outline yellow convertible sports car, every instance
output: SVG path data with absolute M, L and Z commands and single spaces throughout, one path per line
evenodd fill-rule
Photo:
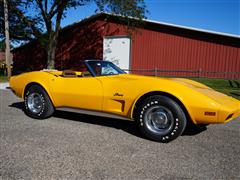
M 143 135 L 150 139 L 162 142 L 168 142 L 180 136 L 184 130 L 188 121 L 194 124 L 199 125 L 228 122 L 240 115 L 240 101 L 216 91 L 200 83 L 187 79 L 150 77 L 127 74 L 112 63 L 107 61 L 95 60 L 86 60 L 78 69 L 78 71 L 68 70 L 63 71 L 47 70 L 25 73 L 17 76 L 13 76 L 10 80 L 10 86 L 13 92 L 19 97 L 23 98 L 25 103 L 25 113 L 32 118 L 42 119 L 50 117 L 54 112 L 54 110 L 63 107 L 96 111 L 100 113 L 108 113 L 136 121 Z

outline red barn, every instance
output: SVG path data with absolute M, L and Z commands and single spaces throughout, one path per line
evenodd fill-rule
M 118 16 L 101 13 L 90 17 L 72 25 L 66 27 L 61 30 L 58 41 L 55 65 L 57 69 L 65 69 L 77 67 L 80 61 L 87 59 L 105 59 L 114 62 L 124 69 L 129 69 L 136 73 L 153 74 L 167 76 L 195 76 L 227 78 L 240 78 L 240 37 L 232 35 L 203 30 L 158 22 L 150 21 L 145 20 L 141 27 L 137 28 L 133 31 L 129 32 L 125 23 Z M 46 53 L 39 43 L 34 41 L 13 50 L 14 71 L 19 72 L 43 69 L 46 65 Z

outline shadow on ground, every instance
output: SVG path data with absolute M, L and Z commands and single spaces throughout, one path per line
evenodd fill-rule
M 53 117 L 60 118 L 68 120 L 86 123 L 113 128 L 120 129 L 130 134 L 134 135 L 138 137 L 143 138 L 138 129 L 135 122 L 131 121 L 115 119 L 112 118 L 102 117 L 91 115 L 82 114 L 74 112 L 62 111 L 57 110 L 53 115 Z M 197 127 L 193 126 L 191 123 L 187 125 L 185 130 L 182 136 L 193 136 L 198 134 L 206 130 L 208 128 L 204 127 Z M 20 109 L 23 111 L 24 107 L 24 102 L 17 102 L 10 105 L 8 106 Z

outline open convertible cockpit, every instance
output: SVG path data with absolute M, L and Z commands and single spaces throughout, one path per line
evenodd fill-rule
M 82 62 L 80 66 L 73 68 L 61 71 L 45 70 L 42 71 L 48 72 L 56 76 L 59 76 L 69 78 L 69 77 L 72 78 L 77 77 L 75 78 L 82 77 L 88 77 L 105 76 L 123 74 L 125 74 L 126 73 L 111 62 L 104 61 L 98 60 L 87 60 L 83 62 Z

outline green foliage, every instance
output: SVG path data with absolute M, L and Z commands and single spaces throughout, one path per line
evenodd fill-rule
M 7 76 L 4 76 L 0 75 L 0 82 L 7 82 Z
M 9 11 L 10 33 L 10 39 L 15 40 L 27 41 L 35 38 L 44 46 L 47 51 L 48 67 L 53 67 L 54 65 L 55 52 L 57 44 L 58 35 L 61 28 L 60 25 L 62 19 L 66 17 L 66 13 L 69 9 L 87 5 L 91 3 L 96 3 L 98 8 L 95 12 L 106 12 L 121 15 L 120 19 L 125 22 L 126 22 L 129 27 L 134 27 L 139 24 L 136 18 L 139 20 L 145 18 L 146 8 L 144 0 L 131 0 L 127 1 L 121 0 L 8 0 Z M 4 39 L 4 20 L 3 5 L 3 0 L 0 0 L 0 26 L 1 24 L 0 33 L 0 39 Z M 129 16 L 134 17 L 129 19 Z
M 97 3 L 98 9 L 96 12 L 100 11 L 101 12 L 105 12 L 118 15 L 118 16 L 115 17 L 121 22 L 127 25 L 127 32 L 131 35 L 133 31 L 135 31 L 137 26 L 138 27 L 144 25 L 143 21 L 141 20 L 146 18 L 145 14 L 148 13 L 144 0 L 131 0 L 127 1 L 119 0 L 95 0 L 96 5 Z
M 0 52 L 3 51 L 5 51 L 5 43 L 4 39 L 2 40 L 0 40 Z
M 146 18 L 145 15 L 146 11 L 147 13 L 145 2 L 144 4 L 144 0 L 130 0 L 126 1 L 122 0 L 95 0 L 100 12 L 107 12 L 112 13 L 123 16 L 124 17 L 132 17 L 142 19 L 142 18 Z
M 34 18 L 26 15 L 26 13 L 24 10 L 25 4 L 23 1 L 19 0 L 9 0 L 7 1 L 8 5 L 9 27 L 10 38 L 12 42 L 28 41 L 34 39 L 35 35 L 40 34 L 41 34 L 40 30 L 42 30 L 38 27 L 36 22 L 39 20 L 35 17 Z M 4 16 L 4 9 L 3 0 L 0 0 L 0 39 L 4 39 L 5 38 L 5 34 L 4 29 L 5 31 Z
M 5 38 L 1 40 L 0 41 L 0 51 L 5 51 L 6 44 L 5 43 Z M 10 49 L 13 48 L 13 47 L 10 43 Z

